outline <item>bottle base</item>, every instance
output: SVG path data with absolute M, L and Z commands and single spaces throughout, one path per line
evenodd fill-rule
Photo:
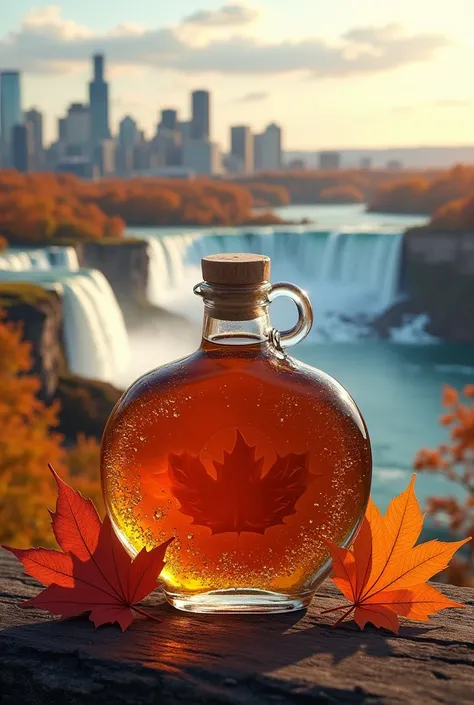
M 231 613 L 251 613 L 255 614 L 276 613 L 282 613 L 305 609 L 310 603 L 314 594 L 314 591 L 291 595 L 262 590 L 241 588 L 240 589 L 213 591 L 192 595 L 175 594 L 164 591 L 167 601 L 174 607 L 182 611 L 197 613 L 212 613 L 216 614 Z

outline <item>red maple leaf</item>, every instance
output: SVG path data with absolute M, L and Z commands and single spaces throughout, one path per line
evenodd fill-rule
M 263 534 L 269 527 L 282 524 L 285 517 L 295 513 L 295 505 L 307 487 L 310 480 L 308 453 L 279 456 L 268 472 L 262 476 L 264 458 L 256 458 L 255 447 L 247 444 L 241 432 L 237 429 L 235 445 L 231 452 L 224 451 L 223 463 L 213 461 L 216 474 L 215 479 L 207 472 L 199 457 L 186 452 L 169 455 L 169 471 L 172 492 L 181 504 L 180 512 L 193 518 L 193 524 L 209 527 L 213 534 L 228 532 L 251 532 Z
M 118 622 L 123 631 L 132 623 L 132 611 L 154 618 L 134 605 L 157 588 L 157 579 L 163 568 L 165 553 L 171 539 L 148 552 L 145 548 L 132 560 L 117 537 L 108 518 L 101 522 L 93 503 L 64 483 L 51 468 L 58 485 L 58 499 L 55 513 L 51 513 L 53 532 L 62 551 L 38 548 L 24 550 L 3 546 L 20 560 L 26 572 L 47 586 L 38 596 L 24 602 L 22 606 L 33 606 L 67 618 L 88 612 L 96 628 L 107 623 Z

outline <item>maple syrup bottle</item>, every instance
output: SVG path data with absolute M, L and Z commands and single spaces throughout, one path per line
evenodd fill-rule
M 304 339 L 312 324 L 311 305 L 306 295 L 293 284 L 269 284 L 270 260 L 261 255 L 225 254 L 202 259 L 204 281 L 193 289 L 205 302 L 202 344 L 194 354 L 145 374 L 121 397 L 108 422 L 102 442 L 102 481 L 106 506 L 116 532 L 131 555 L 145 547 L 149 549 L 174 536 L 161 579 L 168 602 L 180 609 L 197 612 L 276 612 L 302 608 L 308 605 L 316 588 L 329 571 L 329 558 L 324 538 L 348 547 L 357 531 L 368 501 L 371 477 L 371 450 L 367 430 L 360 412 L 346 390 L 328 375 L 288 356 L 283 349 Z M 277 296 L 288 296 L 295 302 L 299 317 L 294 329 L 279 334 L 270 324 L 269 305 Z

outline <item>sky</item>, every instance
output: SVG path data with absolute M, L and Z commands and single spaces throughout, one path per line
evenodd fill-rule
M 0 69 L 21 69 L 24 109 L 34 106 L 45 112 L 46 138 L 55 139 L 57 118 L 65 114 L 68 103 L 87 101 L 87 84 L 91 76 L 91 54 L 103 51 L 107 60 L 106 74 L 110 85 L 112 128 L 127 114 L 132 115 L 149 136 L 154 131 L 161 108 L 176 107 L 182 120 L 189 117 L 191 90 L 206 87 L 212 94 L 212 137 L 228 148 L 230 124 L 247 124 L 259 132 L 271 121 L 283 125 L 285 149 L 301 149 L 474 144 L 474 0 L 399 0 L 395 3 L 378 0 L 209 0 L 65 0 L 51 4 L 21 0 L 0 0 Z

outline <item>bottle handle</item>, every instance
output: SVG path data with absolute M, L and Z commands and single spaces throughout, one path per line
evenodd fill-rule
M 281 332 L 274 328 L 271 330 L 270 339 L 274 346 L 281 350 L 286 347 L 290 347 L 299 343 L 307 336 L 311 329 L 313 322 L 313 312 L 311 303 L 309 298 L 305 291 L 293 284 L 288 282 L 281 282 L 273 284 L 268 295 L 269 302 L 273 302 L 276 298 L 283 297 L 289 297 L 295 304 L 298 311 L 298 320 L 294 327 Z

